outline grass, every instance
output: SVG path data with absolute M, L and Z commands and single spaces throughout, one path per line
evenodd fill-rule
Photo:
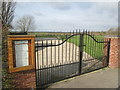
M 60 40 L 65 39 L 67 37 L 64 35 L 49 35 L 43 34 L 45 35 L 36 35 L 37 38 L 56 38 Z
M 52 35 L 44 35 L 40 36 L 35 36 L 38 38 L 56 38 L 56 36 Z
M 83 47 L 83 51 L 84 51 L 93 57 L 101 60 L 101 59 L 103 56 L 103 49 L 104 43 L 98 43 L 93 40 L 90 36 L 84 35 L 84 39 L 83 43 L 84 41 L 83 45 L 86 45 Z M 72 37 L 72 38 L 68 40 L 68 42 L 73 43 L 78 46 L 79 46 L 79 38 L 81 37 L 77 36 L 76 36 Z M 98 40 L 96 41 L 103 41 L 104 37 L 102 35 L 98 35 L 94 37 Z

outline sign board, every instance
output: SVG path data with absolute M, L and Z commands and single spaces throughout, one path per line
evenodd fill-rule
M 16 67 L 28 66 L 29 65 L 28 58 L 28 40 L 22 40 L 18 41 L 15 41 L 15 45 L 14 43 L 15 47 L 15 53 L 16 63 Z
M 15 72 L 27 70 L 34 69 L 35 67 L 35 36 L 33 35 L 8 35 L 8 58 L 9 70 L 10 74 L 11 72 Z

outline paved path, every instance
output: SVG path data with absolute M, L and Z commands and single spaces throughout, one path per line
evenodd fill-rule
M 118 88 L 118 69 L 114 69 L 106 68 L 104 69 L 103 69 L 89 73 L 81 75 L 82 76 L 78 76 L 73 78 L 58 82 L 50 86 L 49 88 Z
M 72 43 L 66 42 L 63 44 L 55 47 L 55 46 L 51 48 L 52 47 L 43 47 L 43 51 L 41 46 L 40 48 L 39 46 L 38 50 L 38 54 L 36 53 L 36 58 L 37 62 L 39 59 L 39 65 L 41 65 L 41 67 L 47 67 L 47 63 L 49 65 L 59 65 L 59 63 L 66 64 L 75 62 L 79 62 L 79 47 Z M 85 52 L 83 52 L 83 56 L 82 58 L 84 61 L 83 62 L 86 60 L 93 59 L 94 58 Z M 62 40 L 56 40 L 52 40 L 52 44 L 55 45 L 60 44 L 58 43 L 62 43 Z M 95 59 L 91 61 L 93 62 L 92 63 L 88 62 L 84 62 L 87 63 L 89 63 L 89 68 L 91 63 L 91 65 L 92 65 L 98 61 L 98 60 Z M 51 45 L 51 40 L 48 40 L 48 45 Z M 38 44 L 41 45 L 42 45 L 42 41 L 39 41 Z M 46 41 L 43 41 L 43 45 L 46 45 Z M 47 55 L 46 57 L 46 53 L 47 51 Z M 54 42 L 56 41 L 56 43 Z M 58 52 L 59 50 L 59 54 Z M 38 55 L 38 58 L 37 56 Z

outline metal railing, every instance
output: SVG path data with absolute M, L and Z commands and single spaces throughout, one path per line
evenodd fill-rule
M 49 85 L 50 84 L 55 82 L 61 80 L 79 75 L 95 70 L 105 67 L 108 65 L 109 53 L 109 46 L 110 44 L 108 40 L 105 41 L 103 37 L 97 36 L 92 35 L 92 33 L 86 31 L 80 32 L 81 31 L 77 32 L 78 31 L 71 33 L 68 35 L 60 35 L 61 38 L 52 40 L 36 40 L 35 45 L 36 43 L 35 49 L 36 47 L 36 79 L 37 87 L 41 87 L 42 88 Z M 97 38 L 101 39 L 103 41 L 99 41 Z M 103 46 L 108 45 L 105 47 Z M 53 39 L 53 36 L 52 37 Z

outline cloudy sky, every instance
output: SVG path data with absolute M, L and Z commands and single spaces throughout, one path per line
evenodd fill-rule
M 36 30 L 33 31 L 72 31 L 76 29 L 86 29 L 90 31 L 105 31 L 109 29 L 110 28 L 119 26 L 118 25 L 118 3 L 116 2 L 18 2 L 16 6 L 15 14 L 15 18 L 13 23 L 15 26 L 15 21 L 19 18 L 25 15 L 29 15 L 33 16 L 35 20 Z

